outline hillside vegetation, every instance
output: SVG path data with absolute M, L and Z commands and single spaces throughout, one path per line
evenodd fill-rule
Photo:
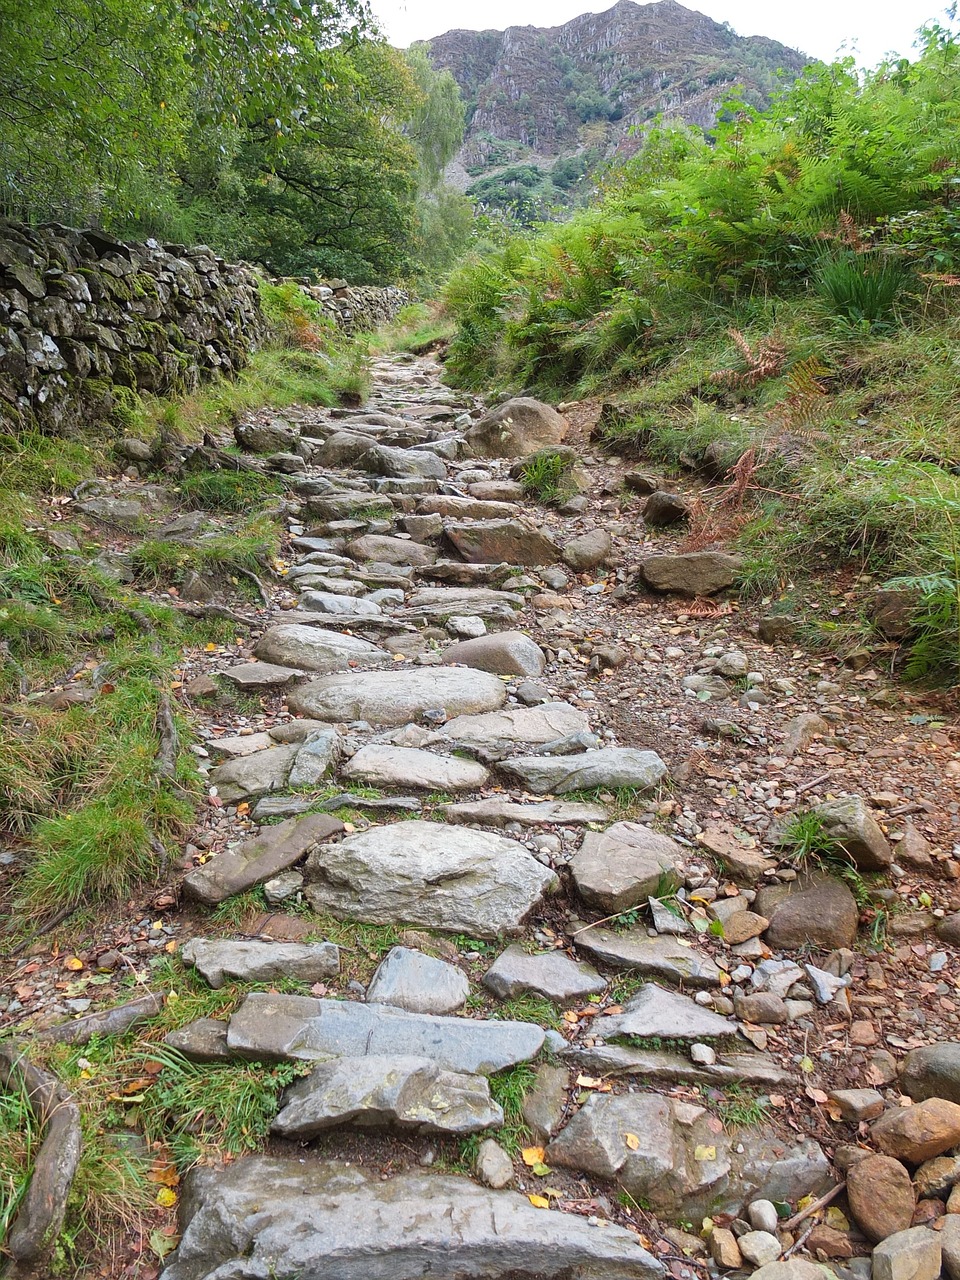
M 941 678 L 958 670 L 958 544 L 960 449 L 957 389 L 960 265 L 960 43 L 947 29 L 925 28 L 918 60 L 890 63 L 860 80 L 851 61 L 811 69 L 765 113 L 737 103 L 709 136 L 684 126 L 665 126 L 649 134 L 640 153 L 610 173 L 596 201 L 567 223 L 503 236 L 495 249 L 464 262 L 450 280 L 445 297 L 459 327 L 446 365 L 450 382 L 467 388 L 532 389 L 546 397 L 615 397 L 600 423 L 610 449 L 705 471 L 713 481 L 690 546 L 735 536 L 745 554 L 743 590 L 778 596 L 785 610 L 803 593 L 814 607 L 813 639 L 860 645 L 876 585 L 887 584 L 900 594 L 882 598 L 908 616 L 908 674 Z M 836 597 L 809 598 L 826 568 L 845 571 Z

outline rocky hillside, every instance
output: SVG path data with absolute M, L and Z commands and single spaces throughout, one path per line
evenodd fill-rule
M 803 54 L 763 37 L 739 37 L 727 26 L 671 0 L 642 4 L 621 0 L 601 14 L 585 14 L 555 28 L 511 27 L 504 31 L 450 31 L 429 43 L 429 56 L 436 67 L 450 70 L 460 85 L 468 107 L 468 127 L 456 174 L 465 185 L 484 172 L 523 159 L 569 157 L 591 149 L 602 154 L 631 145 L 634 129 L 661 113 L 707 127 L 713 123 L 718 105 L 734 86 L 741 86 L 748 102 L 766 103 L 782 72 L 792 79 L 808 61 Z

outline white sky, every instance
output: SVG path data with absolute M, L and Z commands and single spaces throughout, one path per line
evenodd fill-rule
M 944 0 L 923 0 L 915 10 L 911 0 L 803 0 L 802 4 L 785 0 L 681 0 L 690 8 L 701 11 L 720 22 L 727 21 L 740 36 L 764 35 L 829 62 L 839 51 L 852 52 L 861 66 L 873 67 L 889 52 L 910 55 L 917 27 L 932 19 L 944 21 Z M 557 26 L 582 13 L 605 11 L 615 0 L 463 0 L 453 5 L 443 0 L 372 0 L 372 5 L 389 41 L 403 48 L 415 40 L 428 39 L 455 28 L 476 30 L 501 29 L 511 25 Z

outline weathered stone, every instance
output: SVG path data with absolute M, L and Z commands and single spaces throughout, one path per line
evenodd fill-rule
M 380 617 L 383 611 L 376 601 L 351 593 L 347 594 L 336 593 L 324 590 L 303 590 L 300 599 L 301 610 L 330 615 L 332 619 Z M 351 584 L 363 590 L 362 583 Z
M 738 556 L 716 551 L 704 551 L 679 554 L 660 554 L 649 556 L 641 563 L 640 572 L 647 585 L 657 591 L 672 592 L 692 596 L 708 596 L 733 585 L 742 566 L 742 559 Z
M 520 843 L 499 835 L 417 820 L 400 822 L 351 835 L 339 843 L 318 849 L 308 862 L 306 896 L 316 910 L 375 923 L 407 923 L 483 937 L 516 931 L 526 915 L 557 883 L 555 875 L 536 860 Z
M 815 713 L 806 712 L 795 717 L 788 722 L 784 730 L 783 753 L 789 757 L 805 750 L 816 738 L 829 733 L 829 725 L 822 717 Z
M 271 747 L 225 762 L 210 773 L 210 781 L 217 789 L 217 793 L 224 802 L 233 802 L 257 797 L 285 787 L 299 749 L 295 744 Z
M 465 433 L 465 441 L 473 456 L 484 458 L 501 458 L 520 457 L 547 446 L 561 444 L 567 430 L 567 422 L 553 407 L 530 397 L 515 397 L 487 412 Z
M 448 756 L 443 756 L 419 749 L 378 744 L 369 744 L 362 747 L 341 769 L 341 776 L 379 787 L 410 787 L 434 791 L 458 792 L 476 790 L 486 785 L 490 772 L 478 762 Z
M 469 994 L 470 986 L 466 975 L 454 965 L 407 947 L 398 946 L 393 948 L 380 963 L 368 987 L 366 997 L 368 1003 L 381 1003 L 404 1009 L 411 1013 L 448 1014 L 463 1006 Z
M 886 837 L 862 798 L 854 795 L 842 797 L 817 806 L 811 811 L 822 821 L 825 836 L 836 842 L 859 870 L 870 871 L 883 871 L 892 863 L 892 849 Z
M 339 758 L 341 750 L 341 739 L 332 726 L 325 725 L 320 728 L 312 730 L 301 745 L 290 771 L 287 784 L 291 788 L 314 786 L 331 770 Z
M 903 1061 L 899 1083 L 901 1090 L 916 1101 L 939 1097 L 960 1105 L 960 1042 L 945 1041 L 924 1046 L 910 1051 Z
M 164 1043 L 192 1061 L 201 1063 L 226 1061 L 231 1057 L 226 1042 L 228 1024 L 226 1020 L 204 1017 L 168 1033 L 164 1038 Z
M 940 1274 L 942 1260 L 940 1235 L 926 1227 L 919 1226 L 887 1236 L 874 1250 L 872 1257 L 872 1280 L 937 1280 Z
M 688 518 L 690 511 L 690 504 L 683 496 L 659 489 L 651 493 L 643 507 L 643 520 L 648 526 L 657 527 L 672 525 Z
M 491 797 L 483 800 L 444 805 L 441 810 L 445 822 L 457 824 L 477 824 L 501 827 L 513 823 L 528 826 L 585 824 L 605 821 L 609 815 L 602 806 L 558 801 L 545 801 L 538 803 L 521 804 Z
M 515 675 L 540 676 L 545 668 L 545 656 L 539 646 L 525 633 L 517 631 L 505 631 L 459 642 L 444 651 L 442 660 L 445 665 L 459 664 L 501 675 Z
M 268 422 L 241 422 L 234 428 L 234 434 L 238 444 L 243 448 L 256 453 L 268 454 L 284 451 L 292 451 L 295 447 L 300 435 L 299 429 L 283 419 L 276 418 Z
M 779 1216 L 776 1206 L 768 1199 L 757 1199 L 750 1203 L 747 1209 L 747 1217 L 750 1224 L 755 1230 L 775 1235 L 779 1227 Z
M 239 665 L 228 669 L 222 673 L 222 677 L 244 690 L 259 690 L 285 687 L 303 678 L 305 673 L 300 669 L 260 661 Z
M 363 453 L 361 461 L 361 470 L 382 476 L 395 478 L 412 477 L 421 477 L 442 480 L 446 478 L 447 468 L 439 456 L 426 450 L 396 448 L 384 445 L 376 445 Z
M 908 1172 L 900 1162 L 885 1155 L 872 1154 L 857 1162 L 847 1170 L 847 1195 L 851 1211 L 857 1224 L 870 1241 L 877 1242 L 911 1225 L 915 1203 L 915 1192 Z
M 667 771 L 664 763 L 654 752 L 620 747 L 586 751 L 578 755 L 563 757 L 520 757 L 504 762 L 501 767 L 510 774 L 518 778 L 535 794 L 562 794 L 574 790 L 588 790 L 598 787 L 631 787 L 642 790 L 652 787 L 664 777 Z
M 766 1264 L 753 1272 L 749 1280 L 825 1280 L 824 1268 L 816 1263 L 797 1258 L 792 1258 L 785 1261 L 777 1261 Z
M 610 1224 L 600 1231 L 579 1216 L 538 1211 L 523 1194 L 485 1189 L 468 1179 L 434 1174 L 404 1174 L 388 1179 L 341 1163 L 249 1156 L 223 1168 L 197 1167 L 189 1174 L 183 1197 L 181 1244 L 165 1268 L 165 1280 L 210 1280 L 230 1274 L 237 1280 L 272 1274 L 273 1280 L 422 1280 L 428 1273 L 433 1280 L 501 1280 L 511 1274 L 554 1280 L 661 1280 L 664 1268 L 638 1244 L 636 1234 Z
M 810 888 L 789 895 L 773 909 L 765 936 L 766 943 L 773 948 L 794 950 L 806 946 L 832 949 L 852 946 L 856 938 L 859 919 L 859 911 L 854 896 L 848 887 L 839 880 L 827 879 Z
M 874 1119 L 882 1113 L 885 1107 L 883 1096 L 876 1089 L 863 1088 L 859 1089 L 843 1089 L 830 1091 L 829 1099 L 836 1103 L 844 1120 L 855 1123 Z
M 853 1244 L 848 1233 L 830 1226 L 825 1223 L 817 1223 L 807 1237 L 805 1247 L 814 1257 L 828 1259 L 844 1259 L 853 1257 Z
M 562 551 L 563 562 L 578 573 L 590 570 L 606 562 L 611 555 L 614 546 L 610 535 L 605 529 L 594 529 L 577 536 L 564 544 Z
M 779 1241 L 776 1236 L 764 1231 L 750 1231 L 739 1237 L 738 1242 L 743 1257 L 749 1262 L 758 1267 L 774 1262 L 779 1258 L 782 1251 Z
M 228 736 L 218 738 L 208 739 L 206 748 L 211 757 L 218 760 L 239 759 L 263 751 L 276 745 L 275 741 L 269 733 L 261 732 L 244 735 Z
M 635 970 L 639 976 L 652 980 L 661 979 L 674 984 L 697 988 L 720 984 L 720 971 L 710 957 L 699 952 L 692 946 L 684 946 L 674 937 L 663 935 L 653 938 L 649 937 L 645 929 L 632 928 L 617 932 L 601 928 L 583 928 L 578 925 L 573 929 L 576 948 L 618 969 Z
M 491 1100 L 488 1082 L 484 1077 L 444 1070 L 425 1057 L 364 1055 L 340 1057 L 316 1067 L 310 1074 L 287 1089 L 271 1129 L 282 1137 L 309 1138 L 337 1125 L 350 1124 L 365 1128 L 387 1128 L 429 1133 L 463 1135 L 502 1125 L 503 1110 Z
M 448 721 L 437 733 L 442 738 L 471 746 L 480 746 L 488 748 L 511 747 L 518 743 L 533 745 L 546 744 L 569 735 L 590 730 L 586 714 L 567 703 L 546 701 L 535 707 L 507 707 L 500 711 L 473 716 L 458 716 Z
M 507 695 L 503 683 L 494 675 L 468 668 L 432 668 L 427 669 L 364 673 L 321 677 L 296 688 L 287 701 L 293 712 L 343 723 L 362 719 L 376 725 L 399 726 L 416 719 L 427 711 L 441 710 L 447 717 L 495 710 L 503 705 Z
M 783 1088 L 795 1083 L 795 1077 L 775 1063 L 769 1056 L 755 1052 L 711 1052 L 716 1061 L 694 1061 L 692 1046 L 689 1054 L 665 1050 L 640 1049 L 616 1044 L 604 1044 L 591 1047 L 572 1046 L 563 1052 L 563 1059 L 587 1074 L 604 1076 L 633 1075 L 645 1080 L 656 1080 L 661 1083 L 704 1084 L 716 1087 L 751 1084 L 766 1088 Z
M 390 536 L 367 534 L 347 544 L 345 549 L 347 554 L 357 561 L 373 561 L 386 564 L 422 566 L 432 564 L 437 558 L 436 550 L 409 539 L 402 539 Z
M 499 500 L 481 500 L 475 497 L 469 498 L 451 495 L 427 495 L 418 502 L 418 511 L 423 515 L 435 515 L 462 520 L 486 520 L 509 519 L 516 514 L 516 508 L 512 503 Z
M 326 814 L 310 814 L 299 818 L 291 818 L 276 826 L 264 828 L 258 835 L 245 841 L 236 849 L 224 851 L 191 872 L 184 878 L 183 887 L 187 896 L 210 906 L 215 905 L 232 895 L 253 887 L 295 864 L 317 845 L 343 829 L 342 823 Z
M 474 563 L 489 564 L 506 563 L 521 566 L 536 566 L 554 564 L 560 557 L 560 549 L 549 534 L 521 516 L 512 519 L 469 522 L 448 522 L 445 526 L 445 536 L 465 561 Z
M 949 1280 L 960 1280 L 960 1214 L 952 1213 L 945 1218 L 941 1232 L 942 1256 L 942 1269 Z
M 677 888 L 681 879 L 679 871 L 684 852 L 675 841 L 637 822 L 618 822 L 602 832 L 588 832 L 579 851 L 569 865 L 578 891 L 586 902 L 610 914 L 635 907 L 655 893 Z
M 341 671 L 350 666 L 372 667 L 390 665 L 392 656 L 370 642 L 348 635 L 311 626 L 294 623 L 281 623 L 270 628 L 257 644 L 255 651 L 258 658 L 312 672 L 328 672 Z
M 298 895 L 303 885 L 303 875 L 296 870 L 283 872 L 267 881 L 263 885 L 264 896 L 269 906 L 275 906 L 294 898 Z
M 724 922 L 723 931 L 724 940 L 731 945 L 738 945 L 757 937 L 767 928 L 769 922 L 766 918 L 748 910 L 743 910 L 733 914 L 728 920 Z
M 513 1164 L 507 1152 L 491 1137 L 481 1143 L 477 1151 L 476 1172 L 478 1177 L 485 1185 L 495 1189 L 502 1189 L 511 1185 L 515 1179 Z
M 736 1031 L 736 1023 L 699 1005 L 687 996 L 648 983 L 624 1004 L 622 1013 L 604 1018 L 598 1028 L 606 1041 L 624 1037 L 653 1038 L 676 1040 L 699 1040 L 733 1035 Z
M 734 996 L 736 1015 L 748 1023 L 766 1025 L 778 1025 L 788 1020 L 788 1010 L 784 1001 L 779 997 L 770 992 L 745 993 L 738 991 Z
M 330 942 L 306 944 L 273 942 L 262 940 L 218 939 L 194 937 L 185 944 L 181 952 L 183 962 L 197 970 L 213 988 L 218 989 L 230 978 L 245 982 L 266 982 L 289 978 L 311 983 L 337 975 L 340 969 L 339 948 Z
M 519 594 L 486 587 L 432 587 L 419 589 L 411 594 L 407 601 L 408 610 L 414 615 L 421 614 L 427 617 L 443 620 L 456 616 L 478 616 L 484 618 L 511 617 L 516 610 L 522 607 L 524 600 Z
M 960 1105 L 935 1096 L 908 1107 L 891 1109 L 871 1125 L 871 1138 L 884 1154 L 913 1163 L 922 1163 L 960 1144 Z
M 710 1245 L 711 1255 L 717 1266 L 725 1270 L 732 1270 L 739 1269 L 744 1262 L 735 1236 L 732 1231 L 723 1227 L 715 1226 L 710 1234 Z
M 501 999 L 507 999 L 531 991 L 561 1004 L 576 1002 L 606 989 L 607 983 L 589 964 L 575 962 L 560 951 L 531 955 L 518 945 L 512 945 L 499 956 L 483 978 L 483 986 Z
M 475 1074 L 491 1074 L 536 1056 L 543 1044 L 544 1031 L 535 1024 L 416 1014 L 387 1005 L 257 992 L 248 994 L 230 1020 L 227 1041 L 230 1052 L 246 1059 L 269 1061 L 323 1061 L 331 1057 L 395 1054 L 429 1058 L 446 1070 Z
M 960 1180 L 960 1156 L 940 1156 L 925 1162 L 918 1168 L 914 1176 L 914 1184 L 918 1197 L 922 1199 L 944 1197 Z M 874 1118 L 872 1115 L 865 1118 Z
M 521 1113 L 534 1138 L 541 1140 L 547 1139 L 554 1134 L 562 1122 L 570 1079 L 570 1073 L 566 1067 L 543 1063 L 537 1069 L 534 1082 L 524 1095 L 521 1107 Z

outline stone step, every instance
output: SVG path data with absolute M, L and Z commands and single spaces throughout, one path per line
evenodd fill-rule
M 391 1006 L 254 991 L 246 996 L 228 1021 L 227 1048 L 233 1056 L 256 1061 L 323 1061 L 337 1057 L 399 1054 L 428 1058 L 443 1069 L 468 1074 L 493 1074 L 535 1057 L 543 1045 L 545 1032 L 533 1023 L 498 1021 L 411 1013 Z
M 502 681 L 490 673 L 452 667 L 363 672 L 347 675 L 330 675 L 311 680 L 292 691 L 287 703 L 294 713 L 339 723 L 363 720 L 375 725 L 398 726 L 417 720 L 427 712 L 436 713 L 444 719 L 454 715 L 498 709 L 506 701 L 506 691 Z
M 667 774 L 666 766 L 656 753 L 632 748 L 602 748 L 585 751 L 578 755 L 560 756 L 519 757 L 503 762 L 502 769 L 520 781 L 534 794 L 561 794 L 576 790 L 591 790 L 598 787 L 650 789 Z
M 184 1188 L 181 1243 L 164 1268 L 165 1280 L 214 1280 L 215 1276 L 251 1277 L 271 1275 L 276 1280 L 424 1280 L 504 1280 L 517 1275 L 562 1280 L 662 1280 L 665 1268 L 640 1245 L 637 1234 L 609 1223 L 598 1229 L 581 1216 L 537 1210 L 523 1194 L 485 1189 L 463 1177 L 417 1173 L 385 1178 L 342 1163 L 250 1156 L 221 1167 L 196 1167 L 188 1174 Z

